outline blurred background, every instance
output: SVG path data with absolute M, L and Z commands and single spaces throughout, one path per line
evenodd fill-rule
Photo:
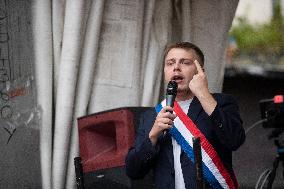
M 153 107 L 164 97 L 163 66 L 162 54 L 166 44 L 178 41 L 189 41 L 195 43 L 204 51 L 206 61 L 205 68 L 211 91 L 228 93 L 233 95 L 239 103 L 240 111 L 247 134 L 246 142 L 233 155 L 234 168 L 241 188 L 259 188 L 267 178 L 267 174 L 272 168 L 274 159 L 280 154 L 274 140 L 283 141 L 283 136 L 268 138 L 275 129 L 262 127 L 259 101 L 272 98 L 276 95 L 284 95 L 284 0 L 104 0 L 86 0 L 82 1 L 62 0 L 0 0 L 0 169 L 0 189 L 31 189 L 36 188 L 51 189 L 76 188 L 74 158 L 78 156 L 84 157 L 82 147 L 88 155 L 103 151 L 91 157 L 89 162 L 95 161 L 95 169 L 83 175 L 89 188 L 151 188 L 152 183 L 151 175 L 140 182 L 129 181 L 124 172 L 123 159 L 132 141 L 140 114 L 149 107 Z M 273 188 L 284 188 L 283 164 L 279 164 Z M 92 128 L 83 130 L 85 126 L 92 126 L 86 117 L 96 122 L 103 119 L 103 124 L 99 123 L 97 129 Z M 123 132 L 115 129 L 118 122 L 123 123 Z M 82 158 L 83 167 L 86 171 L 87 160 Z M 120 118 L 119 122 L 113 121 Z
M 227 58 L 223 88 L 223 92 L 234 94 L 240 104 L 240 108 L 245 130 L 261 119 L 260 115 L 260 108 L 259 101 L 265 99 L 270 99 L 279 94 L 283 95 L 284 89 L 284 48 L 283 1 L 274 0 L 270 1 L 263 0 L 257 2 L 249 0 L 240 0 L 233 23 L 229 33 L 227 53 Z M 268 137 L 274 129 L 263 128 L 261 123 L 248 132 L 245 144 L 235 153 L 234 157 L 235 167 L 240 183 L 240 188 L 253 188 L 257 182 L 260 176 L 267 169 L 272 169 L 273 162 L 278 153 L 277 151 L 278 147 L 274 143 L 275 138 L 268 139 Z M 279 165 L 275 181 L 274 188 L 283 188 L 283 166 Z M 284 137 L 280 135 L 280 141 Z

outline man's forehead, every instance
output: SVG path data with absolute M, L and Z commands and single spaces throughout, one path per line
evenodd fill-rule
M 175 54 L 172 53 L 177 53 L 177 51 L 181 50 L 185 52 L 186 52 L 186 57 L 184 57 L 184 59 L 191 58 L 198 58 L 197 53 L 192 49 L 175 48 L 174 48 L 170 50 L 169 50 L 165 58 L 165 60 L 169 60 L 174 58 L 171 56 Z
M 193 61 L 196 59 L 194 58 L 180 58 L 179 61 Z M 165 60 L 166 62 L 169 61 L 174 61 L 175 63 L 176 59 L 177 58 L 169 58 Z

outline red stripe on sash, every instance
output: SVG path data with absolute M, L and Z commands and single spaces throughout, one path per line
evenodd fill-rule
M 217 153 L 213 147 L 206 138 L 197 127 L 193 121 L 185 114 L 176 101 L 174 103 L 174 111 L 187 128 L 192 134 L 195 137 L 200 137 L 201 143 L 201 145 L 205 151 L 212 160 L 219 171 L 224 178 L 230 189 L 234 189 L 235 187 L 234 183 L 227 170 L 223 164 Z

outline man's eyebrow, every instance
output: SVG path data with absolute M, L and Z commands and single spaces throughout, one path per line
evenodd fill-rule
M 194 61 L 191 59 L 187 58 L 183 58 L 179 60 L 183 61 L 185 60 Z
M 174 61 L 175 63 L 175 59 L 173 58 L 171 59 L 166 59 L 166 61 Z
M 184 61 L 189 61 L 193 62 L 194 60 L 187 58 L 182 58 L 179 60 L 183 62 Z M 173 58 L 169 59 L 166 59 L 165 62 L 171 62 L 169 61 L 174 62 L 175 62 L 177 61 Z

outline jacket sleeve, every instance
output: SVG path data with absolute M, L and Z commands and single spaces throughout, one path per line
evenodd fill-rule
M 152 167 L 154 163 L 156 154 L 158 153 L 158 145 L 154 146 L 152 144 L 148 136 L 149 132 L 152 127 L 154 121 L 152 120 L 154 119 L 153 115 L 151 116 L 147 116 L 147 112 L 145 113 L 144 113 L 140 120 L 139 127 L 139 128 L 136 134 L 135 144 L 134 145 L 129 151 L 126 157 L 125 164 L 126 162 L 126 173 L 130 178 L 135 179 L 143 178 L 150 170 Z
M 242 122 L 239 111 L 239 107 L 238 107 L 237 103 L 232 96 L 228 95 L 216 95 L 215 98 L 217 102 L 217 105 L 212 113 L 209 117 L 211 121 L 215 127 L 215 131 L 218 138 L 221 143 L 228 149 L 232 151 L 236 150 L 244 143 L 245 139 L 245 132 L 243 127 L 242 126 Z

